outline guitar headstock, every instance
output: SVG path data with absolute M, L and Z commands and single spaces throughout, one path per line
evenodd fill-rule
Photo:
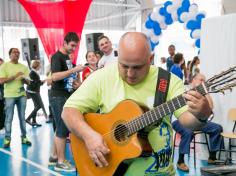
M 232 87 L 235 87 L 236 85 L 236 66 L 235 66 L 219 74 L 214 76 L 206 81 L 205 84 L 206 88 L 209 94 L 210 93 L 216 93 L 220 92 L 224 93 L 225 90 L 229 90 L 232 91 Z

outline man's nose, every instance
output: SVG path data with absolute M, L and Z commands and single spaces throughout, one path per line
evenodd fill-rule
M 127 71 L 127 76 L 129 77 L 133 77 L 134 73 L 135 73 L 133 69 L 131 68 L 130 67 Z

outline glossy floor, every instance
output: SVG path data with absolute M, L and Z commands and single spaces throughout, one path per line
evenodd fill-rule
M 28 137 L 32 142 L 32 146 L 30 147 L 25 146 L 21 145 L 20 136 L 20 132 L 19 125 L 17 117 L 14 117 L 12 132 L 12 138 L 11 145 L 10 149 L 3 149 L 2 146 L 4 135 L 0 135 L 0 176 L 43 176 L 62 175 L 75 176 L 76 174 L 75 172 L 71 173 L 59 172 L 54 171 L 53 167 L 49 167 L 47 166 L 50 153 L 50 147 L 52 143 L 53 135 L 52 124 L 47 124 L 43 118 L 44 117 L 39 117 L 38 120 L 43 126 L 37 128 L 33 128 L 27 124 Z M 182 176 L 183 175 L 190 175 L 195 176 L 200 175 L 200 167 L 207 165 L 207 162 L 203 160 L 197 160 L 197 167 L 198 168 L 194 169 L 193 162 L 193 158 L 187 159 L 185 160 L 189 162 L 188 164 L 190 167 L 190 172 L 187 174 L 183 172 L 177 170 L 176 175 Z M 73 164 L 73 161 L 70 150 L 69 144 L 67 144 L 67 149 L 66 156 Z

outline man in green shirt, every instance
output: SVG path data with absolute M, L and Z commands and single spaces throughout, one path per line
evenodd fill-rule
M 10 48 L 9 53 L 10 61 L 3 64 L 0 68 L 0 84 L 4 84 L 4 88 L 5 108 L 6 117 L 5 122 L 5 137 L 3 145 L 4 148 L 10 148 L 12 122 L 14 114 L 14 108 L 16 104 L 18 112 L 18 117 L 20 122 L 21 136 L 22 140 L 22 144 L 31 145 L 31 142 L 27 139 L 26 134 L 25 114 L 26 104 L 26 93 L 24 88 L 24 84 L 28 83 L 29 70 L 26 66 L 18 62 L 20 53 L 18 49 L 16 48 Z
M 105 167 L 109 165 L 105 157 L 110 152 L 109 148 L 101 135 L 89 126 L 84 119 L 83 114 L 92 112 L 96 112 L 99 108 L 102 113 L 109 113 L 119 103 L 124 100 L 129 99 L 139 103 L 152 109 L 153 107 L 156 88 L 156 84 L 159 70 L 155 67 L 151 65 L 154 56 L 151 52 L 147 37 L 143 33 L 135 32 L 128 32 L 122 36 L 119 43 L 118 56 L 118 63 L 109 66 L 99 70 L 85 81 L 81 86 L 66 102 L 62 116 L 64 121 L 72 133 L 73 133 L 84 141 L 92 161 L 99 167 Z M 152 148 L 153 152 L 152 156 L 135 158 L 129 165 L 125 175 L 129 176 L 158 175 L 174 175 L 175 172 L 171 157 L 173 145 L 172 138 L 172 129 L 169 116 L 163 118 L 161 125 L 149 131 L 148 136 L 148 140 Z M 205 97 L 195 91 L 191 91 L 184 95 L 187 105 L 174 112 L 175 115 L 184 126 L 195 128 L 203 124 L 197 118 L 201 119 L 207 117 L 211 114 L 211 110 Z M 181 80 L 172 74 L 169 83 L 169 89 L 166 100 L 170 100 L 184 92 L 184 87 Z M 115 175 L 122 175 L 124 174 L 116 171 Z M 196 118 L 191 114 L 194 113 Z

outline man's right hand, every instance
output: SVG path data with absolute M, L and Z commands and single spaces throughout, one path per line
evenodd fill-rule
M 88 150 L 89 155 L 95 164 L 95 165 L 99 167 L 103 167 L 108 166 L 108 163 L 105 157 L 105 155 L 106 155 L 110 153 L 110 151 L 103 138 L 100 134 L 94 131 L 90 135 L 83 138 L 85 142 L 86 146 Z
M 17 74 L 13 76 L 12 75 L 9 79 L 8 77 L 9 81 L 12 81 L 19 78 L 19 77 L 22 78 L 21 76 L 25 75 L 24 74 L 23 72 L 17 72 Z
M 73 68 L 71 69 L 73 69 L 73 73 L 78 72 L 79 72 L 83 71 L 86 67 L 82 65 L 78 65 Z
M 24 74 L 23 72 L 22 72 L 16 72 L 18 73 L 14 76 L 16 80 L 18 77 L 25 75 Z

